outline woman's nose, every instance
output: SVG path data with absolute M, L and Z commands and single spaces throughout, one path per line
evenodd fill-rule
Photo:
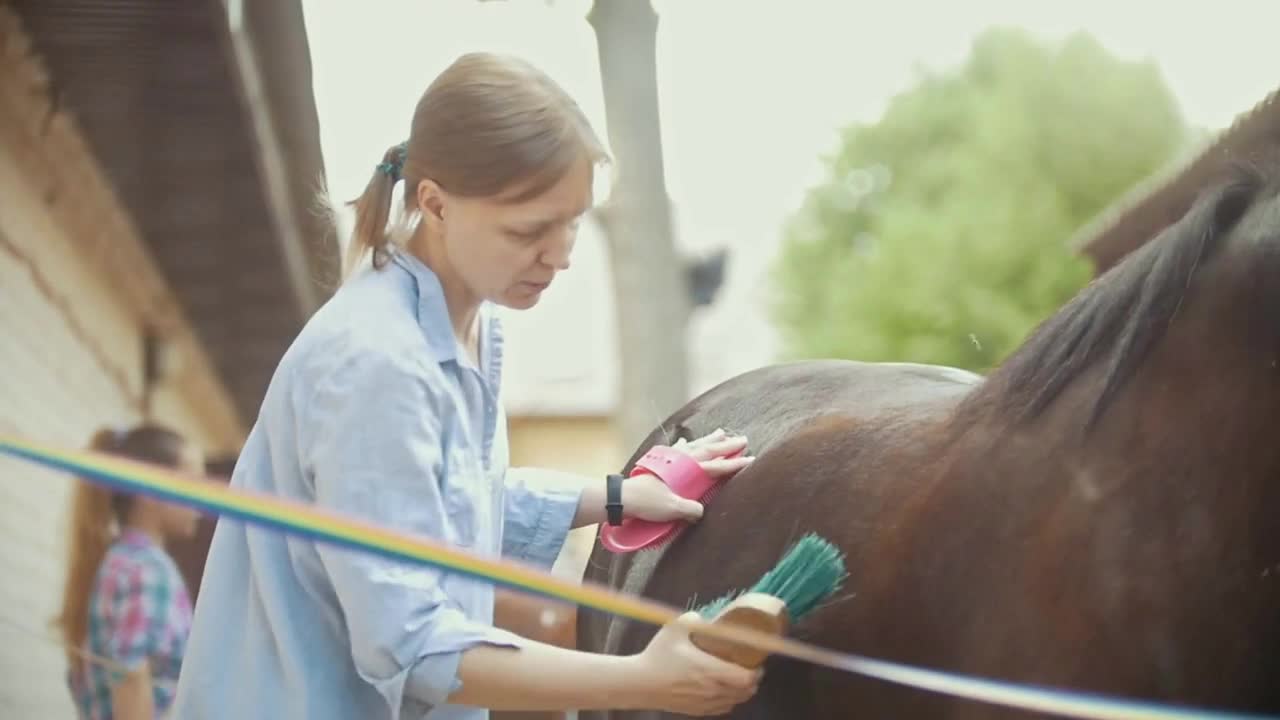
M 570 259 L 576 236 L 576 228 L 564 228 L 552 234 L 542 255 L 542 261 L 547 265 L 559 271 L 567 270 L 570 266 Z

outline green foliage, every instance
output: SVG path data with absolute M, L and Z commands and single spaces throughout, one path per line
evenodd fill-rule
M 837 153 L 826 159 L 827 180 L 811 190 L 799 212 L 789 220 L 775 274 L 774 317 L 791 357 L 844 357 L 864 360 L 938 363 L 983 372 L 997 364 L 1090 279 L 1092 268 L 1066 244 L 1073 234 L 1141 180 L 1164 167 L 1186 147 L 1190 136 L 1175 100 L 1153 64 L 1119 61 L 1088 36 L 1075 35 L 1057 48 L 1044 47 L 1017 30 L 991 30 L 977 40 L 965 65 L 950 73 L 922 77 L 915 87 L 893 99 L 878 123 L 852 126 L 843 132 Z

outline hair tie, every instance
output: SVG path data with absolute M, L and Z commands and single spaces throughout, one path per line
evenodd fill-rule
M 376 166 L 376 170 L 385 174 L 390 177 L 393 183 L 401 180 L 403 166 L 407 152 L 407 147 L 408 141 L 406 141 L 394 146 L 388 151 L 389 159 L 385 159 Z

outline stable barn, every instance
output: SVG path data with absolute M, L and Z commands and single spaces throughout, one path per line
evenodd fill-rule
M 103 424 L 125 424 L 146 416 L 174 425 L 206 446 L 216 470 L 237 454 L 277 357 L 321 299 L 337 253 L 314 251 L 333 235 L 324 217 L 311 212 L 311 194 L 322 172 L 307 45 L 298 2 L 246 3 L 244 16 L 229 17 L 222 1 L 94 3 L 70 0 L 43 0 L 0 5 L 0 328 L 6 340 L 0 347 L 0 431 L 79 448 Z M 65 658 L 48 623 L 57 608 L 64 566 L 66 505 L 71 478 L 7 459 L 0 460 L 0 570 L 9 580 L 0 591 L 0 716 L 68 719 L 75 714 L 64 685 Z M 203 559 L 203 543 L 180 549 L 185 573 L 194 591 Z

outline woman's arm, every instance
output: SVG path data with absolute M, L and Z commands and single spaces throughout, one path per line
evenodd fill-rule
M 722 661 L 694 647 L 684 626 L 676 622 L 661 629 L 643 653 L 630 656 L 593 655 L 526 640 L 519 651 L 482 645 L 464 652 L 458 673 L 462 686 L 448 697 L 450 703 L 477 706 L 497 710 L 659 710 L 689 715 L 722 715 L 751 697 L 757 689 L 761 673 Z
M 639 709 L 653 691 L 644 687 L 646 679 L 636 656 L 606 656 L 579 652 L 529 640 L 518 650 L 489 646 L 478 646 L 463 653 L 458 675 L 462 687 L 448 698 L 451 704 L 470 705 L 495 710 L 525 711 L 586 710 L 603 709 L 626 710 Z
M 572 522 L 572 527 L 577 528 L 595 524 L 600 524 L 607 521 L 607 514 L 605 506 L 607 485 L 605 478 L 592 479 L 588 480 L 584 479 L 584 484 L 578 507 Z M 624 514 L 629 516 L 631 505 L 635 477 L 623 481 L 621 488 Z
M 456 523 L 476 520 L 455 514 L 444 502 L 443 418 L 452 410 L 416 357 L 373 350 L 345 357 L 338 369 L 312 382 L 310 400 L 304 405 L 299 433 L 300 452 L 312 474 L 316 505 L 406 534 L 445 540 L 464 532 Z M 477 645 L 517 646 L 520 639 L 468 616 L 467 609 L 446 593 L 440 570 L 320 542 L 315 547 L 333 594 L 317 596 L 317 602 L 328 602 L 346 626 L 352 664 L 360 679 L 378 690 L 393 717 L 419 713 L 417 706 L 443 705 L 457 683 L 461 653 Z M 342 663 L 340 658 L 315 658 L 315 662 Z
M 123 680 L 111 688 L 112 717 L 118 720 L 154 720 L 155 716 L 151 674 L 148 666 L 142 665 L 125 676 Z
M 633 659 L 593 655 L 539 644 L 474 620 L 443 590 L 439 571 L 323 544 L 316 548 L 332 586 L 335 609 L 346 623 L 354 665 L 362 680 L 376 687 L 395 716 L 411 701 L 416 713 L 420 707 L 462 702 L 490 708 L 546 708 L 668 706 L 687 712 L 724 704 L 754 690 L 756 674 L 698 651 L 679 628 L 658 633 L 663 640 Z M 440 491 L 442 401 L 415 370 L 409 357 L 373 355 L 316 384 L 311 407 L 316 413 L 304 427 L 303 453 L 313 471 L 316 503 L 394 529 L 430 537 L 448 537 L 451 518 Z M 533 525 L 549 534 L 557 529 L 540 521 Z M 561 522 L 567 527 L 570 505 L 566 504 Z
M 606 502 L 607 488 L 606 479 L 588 477 L 562 471 L 527 468 L 511 468 L 508 473 L 508 518 L 513 528 L 511 546 L 503 552 L 510 556 L 523 557 L 526 546 L 535 545 L 534 536 L 543 524 L 543 507 L 549 507 L 557 514 L 570 489 L 578 496 L 569 529 L 607 522 Z M 703 509 L 700 503 L 677 496 L 659 479 L 650 474 L 624 479 L 621 485 L 623 516 L 656 521 L 677 519 L 695 521 L 701 517 Z M 678 441 L 672 447 L 687 453 L 710 475 L 726 480 L 751 463 L 755 458 L 745 455 L 731 456 L 746 449 L 746 437 L 728 435 L 718 430 L 692 442 Z
M 659 479 L 652 475 L 644 474 L 625 479 L 621 485 L 621 497 L 624 517 L 634 517 L 654 521 L 679 520 L 696 521 L 702 517 L 703 507 L 698 501 L 683 498 L 673 492 Z M 754 458 L 745 455 L 729 457 L 744 450 L 747 444 L 746 437 L 726 435 L 721 429 L 690 442 L 679 441 L 670 447 L 686 453 L 702 467 L 703 471 L 714 477 L 726 480 L 748 465 Z M 573 527 L 606 522 L 606 483 L 603 478 L 584 485 L 577 513 L 573 522 Z
M 519 467 L 509 469 L 505 497 L 506 505 L 503 555 L 549 568 L 555 560 L 565 535 L 569 530 L 606 522 L 606 479 L 589 477 L 555 470 Z M 657 520 L 678 519 L 693 521 L 701 517 L 702 506 L 695 501 L 683 499 L 671 492 L 661 480 L 649 475 L 625 479 L 622 484 L 623 516 Z

